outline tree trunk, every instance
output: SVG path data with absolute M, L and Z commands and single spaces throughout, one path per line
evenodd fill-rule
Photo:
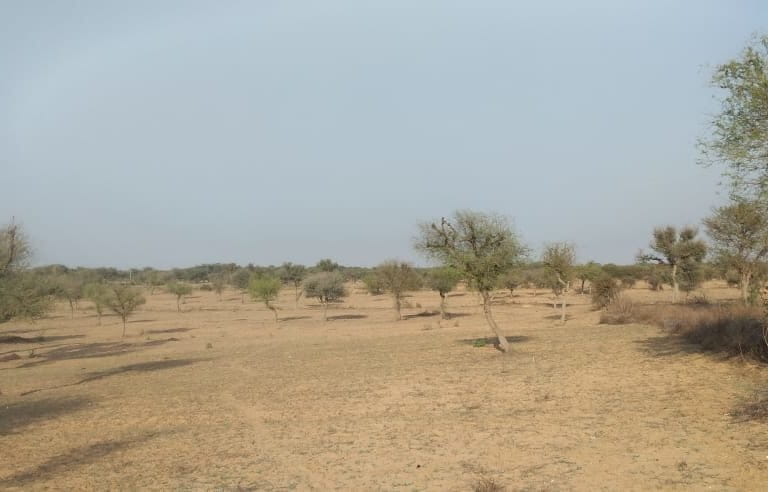
M 323 302 L 323 304 L 324 309 L 323 310 L 323 320 L 326 321 L 327 321 L 327 317 L 328 301 Z
M 447 296 L 445 293 L 439 292 L 441 298 L 440 307 L 441 319 L 445 320 L 449 319 L 448 314 L 446 308 Z
M 69 302 L 69 303 L 71 311 L 71 319 L 75 318 L 74 317 L 74 303 L 71 299 Z
M 103 325 L 102 324 L 102 314 L 101 310 L 97 310 L 98 322 L 99 326 Z
M 394 298 L 395 302 L 394 305 L 396 312 L 396 319 L 397 321 L 402 320 L 401 311 L 401 300 L 399 296 L 400 295 L 395 295 Z
M 585 294 L 585 292 L 584 288 L 586 279 L 581 279 L 581 281 L 580 294 L 583 295 Z
M 751 272 L 743 271 L 741 274 L 740 284 L 741 292 L 741 296 L 744 303 L 746 306 L 749 302 L 749 288 L 751 281 Z
M 678 298 L 679 288 L 676 276 L 677 274 L 677 264 L 672 264 L 672 272 L 671 274 L 673 291 L 672 296 L 672 303 L 676 303 Z
M 181 310 L 180 305 L 181 297 L 179 296 L 177 296 L 177 310 L 180 314 Z
M 265 303 L 267 308 L 271 310 L 273 312 L 276 324 L 279 322 L 277 309 L 275 307 L 268 303 Z
M 566 297 L 566 292 L 564 289 L 561 295 L 561 321 L 564 325 L 566 321 L 566 308 L 567 304 Z
M 244 298 L 245 293 L 243 292 L 241 292 L 241 303 L 243 304 L 245 303 Z
M 122 315 L 123 327 L 122 337 L 125 337 L 126 329 L 126 317 Z
M 299 284 L 295 284 L 295 307 L 298 308 L 299 306 L 299 300 L 302 294 Z
M 498 344 L 497 348 L 503 352 L 508 353 L 510 349 L 509 344 L 506 338 L 499 329 L 492 315 L 490 294 L 487 292 L 482 292 L 483 309 L 485 318 L 489 326 L 497 338 L 498 340 Z

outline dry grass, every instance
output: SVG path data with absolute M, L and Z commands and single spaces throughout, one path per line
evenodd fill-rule
M 733 304 L 690 304 L 655 306 L 646 306 L 634 310 L 632 319 L 637 322 L 652 322 L 688 343 L 696 344 L 706 351 L 720 353 L 729 356 L 738 356 L 762 362 L 768 362 L 768 344 L 765 337 L 765 323 L 761 308 Z
M 685 345 L 648 324 L 637 324 L 626 330 L 600 324 L 587 295 L 569 297 L 569 324 L 547 318 L 553 313 L 544 296 L 517 291 L 516 302 L 494 304 L 494 315 L 515 349 L 509 357 L 494 351 L 477 297 L 462 291 L 450 295 L 449 307 L 461 324 L 417 315 L 440 305 L 434 292 L 415 292 L 405 321 L 394 322 L 390 298 L 357 293 L 329 310 L 333 322 L 322 322 L 322 308 L 310 300 L 297 305 L 290 290 L 277 302 L 282 320 L 278 325 L 261 303 L 244 303 L 233 291 L 220 302 L 213 292 L 194 296 L 177 314 L 174 298 L 159 292 L 128 322 L 128 337 L 121 338 L 121 320 L 107 315 L 100 327 L 92 311 L 78 311 L 72 320 L 65 305 L 53 316 L 32 325 L 14 322 L 0 327 L 0 335 L 44 336 L 43 342 L 0 345 L 0 357 L 19 355 L 0 364 L 0 490 L 444 490 L 450 492 L 472 490 L 479 478 L 492 477 L 494 485 L 512 490 L 562 490 L 635 489 L 760 490 L 768 473 L 768 439 L 760 422 L 736 424 L 723 416 L 766 381 L 761 366 L 724 363 L 677 347 Z M 625 291 L 637 308 L 653 303 L 662 309 L 670 295 L 636 288 Z M 739 296 L 737 290 L 713 285 L 706 293 L 715 303 Z M 661 355 L 658 344 L 673 347 Z

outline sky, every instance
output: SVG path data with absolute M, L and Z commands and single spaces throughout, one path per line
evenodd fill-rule
M 697 224 L 725 199 L 719 169 L 698 166 L 696 141 L 707 134 L 709 121 L 718 108 L 717 92 L 708 84 L 714 67 L 738 55 L 752 36 L 766 31 L 768 8 L 762 0 L 544 1 L 427 0 L 347 1 L 22 1 L 0 0 L 0 223 L 14 219 L 24 227 L 34 249 L 36 264 L 168 268 L 218 262 L 278 264 L 284 261 L 311 264 L 326 256 L 346 265 L 372 266 L 391 257 L 425 264 L 411 248 L 418 224 L 466 209 L 507 214 L 534 257 L 548 241 L 572 241 L 579 261 L 631 263 L 639 248 L 647 247 L 653 226 Z

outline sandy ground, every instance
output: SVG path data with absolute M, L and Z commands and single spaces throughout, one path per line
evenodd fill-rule
M 320 309 L 312 300 L 295 306 L 289 289 L 279 302 L 281 322 L 276 326 L 269 311 L 230 290 L 220 302 L 213 293 L 196 292 L 177 314 L 173 297 L 155 293 L 128 324 L 128 336 L 122 340 L 120 320 L 110 315 L 101 327 L 85 301 L 73 319 L 63 305 L 51 318 L 35 323 L 11 323 L 0 326 L 0 335 L 46 336 L 44 343 L 0 345 L 0 358 L 15 353 L 22 358 L 0 363 L 0 489 L 405 490 L 469 491 L 479 477 L 492 478 L 510 490 L 766 490 L 768 482 L 768 430 L 764 423 L 735 421 L 728 413 L 766 379 L 766 370 L 738 361 L 722 361 L 670 340 L 653 326 L 600 326 L 585 297 L 573 295 L 568 324 L 561 326 L 544 293 L 534 297 L 530 291 L 501 296 L 495 308 L 498 320 L 512 340 L 515 353 L 506 357 L 489 346 L 476 348 L 471 341 L 488 335 L 475 294 L 457 291 L 449 300 L 452 321 L 418 314 L 437 308 L 438 295 L 424 291 L 409 297 L 408 319 L 395 323 L 390 298 L 355 292 L 323 322 Z M 630 294 L 640 302 L 657 302 L 670 296 L 636 288 Z M 714 284 L 706 292 L 712 298 L 736 297 L 737 291 Z

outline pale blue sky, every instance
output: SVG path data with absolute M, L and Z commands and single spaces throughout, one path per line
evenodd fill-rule
M 410 245 L 418 222 L 467 208 L 508 214 L 529 246 L 539 249 L 545 241 L 574 241 L 580 260 L 630 262 L 656 224 L 695 224 L 723 199 L 718 193 L 719 170 L 698 168 L 695 140 L 705 132 L 708 117 L 716 108 L 708 81 L 713 66 L 736 55 L 752 35 L 768 26 L 768 8 L 763 1 L 421 1 L 68 1 L 0 0 L 0 177 L 0 220 L 16 216 L 25 226 L 36 250 L 36 263 L 130 267 L 186 266 L 206 262 L 309 263 L 328 256 L 344 264 L 372 265 L 391 257 L 418 260 Z

